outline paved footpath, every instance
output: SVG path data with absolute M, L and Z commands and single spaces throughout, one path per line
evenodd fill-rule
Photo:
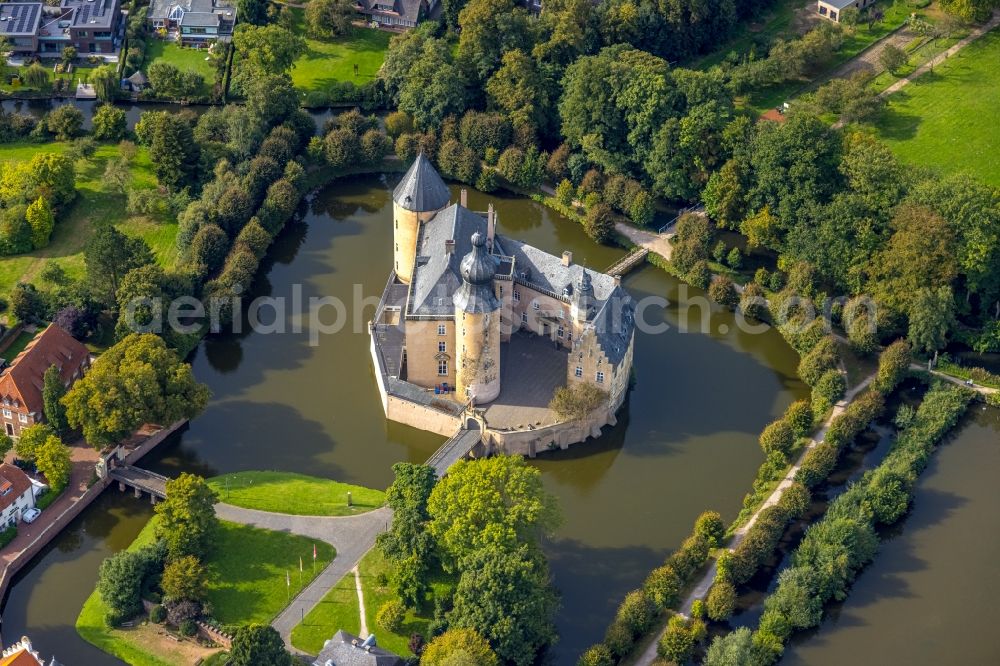
M 876 376 L 872 374 L 848 392 L 842 401 L 837 404 L 830 415 L 773 492 L 742 527 L 736 530 L 727 547 L 730 551 L 739 545 L 764 509 L 777 503 L 786 489 L 791 486 L 803 460 L 809 451 L 822 442 L 833 419 L 843 413 L 856 396 L 862 392 Z M 699 580 L 684 601 L 680 612 L 685 615 L 689 614 L 695 600 L 704 599 L 715 580 L 717 561 L 714 557 L 703 577 Z M 657 658 L 657 647 L 663 633 L 649 643 L 633 664 L 635 666 L 650 666 Z
M 335 585 L 357 565 L 360 560 L 374 545 L 377 535 L 385 530 L 392 517 L 391 508 L 383 507 L 360 515 L 339 517 L 303 516 L 258 511 L 220 503 L 216 505 L 217 516 L 222 520 L 300 535 L 324 541 L 336 548 L 336 555 L 332 563 L 316 576 L 270 624 L 280 633 L 287 647 L 292 650 L 290 635 L 292 628 L 300 623 L 304 615 L 309 613 Z

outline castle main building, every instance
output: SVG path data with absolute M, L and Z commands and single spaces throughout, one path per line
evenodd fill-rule
M 568 429 L 560 429 L 546 406 L 555 388 L 585 381 L 608 393 L 608 403 L 579 439 L 598 432 L 601 425 L 612 423 L 629 385 L 634 339 L 634 303 L 617 278 L 574 264 L 569 251 L 558 257 L 497 233 L 497 215 L 491 204 L 485 213 L 470 211 L 463 201 L 451 204 L 449 189 L 427 158 L 420 154 L 393 192 L 393 268 L 372 327 L 373 347 L 387 417 L 448 435 L 454 426 L 416 408 L 390 407 L 390 398 L 423 405 L 439 415 L 473 407 L 483 416 L 484 430 L 511 433 L 522 429 L 539 433 L 538 443 L 567 446 Z

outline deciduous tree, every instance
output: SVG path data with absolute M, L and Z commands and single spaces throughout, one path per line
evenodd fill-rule
M 217 495 L 201 477 L 183 472 L 179 477 L 166 481 L 166 499 L 156 505 L 154 510 L 157 517 L 156 530 L 157 537 L 164 539 L 169 557 L 172 561 L 188 556 L 199 559 L 203 558 L 210 548 L 219 523 L 215 513 L 214 505 L 218 500 Z

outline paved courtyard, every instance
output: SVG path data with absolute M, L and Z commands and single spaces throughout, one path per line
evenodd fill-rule
M 537 427 L 557 423 L 559 418 L 547 407 L 556 389 L 565 385 L 568 352 L 546 338 L 519 332 L 512 335 L 508 343 L 501 344 L 501 395 L 486 408 L 485 416 L 488 427 L 499 429 L 525 429 L 530 425 Z

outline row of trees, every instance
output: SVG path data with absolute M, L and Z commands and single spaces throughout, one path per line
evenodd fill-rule
M 771 664 L 777 661 L 791 632 L 816 626 L 820 623 L 824 604 L 831 599 L 843 600 L 856 574 L 876 553 L 879 540 L 875 526 L 893 524 L 906 514 L 917 477 L 926 465 L 937 443 L 960 418 L 973 396 L 973 392 L 948 384 L 933 387 L 900 434 L 884 461 L 833 501 L 822 520 L 810 527 L 792 557 L 790 566 L 779 575 L 777 588 L 766 599 L 757 630 L 744 629 L 716 639 L 708 650 L 704 663 L 713 666 L 737 663 Z
M 437 482 L 432 467 L 402 463 L 394 465 L 395 480 L 386 495 L 394 513 L 392 528 L 378 539 L 377 546 L 393 567 L 391 585 L 402 605 L 421 609 L 427 602 L 430 574 L 441 569 L 457 576 L 458 583 L 448 598 L 436 598 L 433 634 L 461 632 L 482 635 L 495 657 L 479 663 L 495 663 L 497 657 L 505 663 L 532 664 L 540 650 L 555 639 L 551 618 L 557 603 L 550 585 L 548 567 L 538 540 L 554 528 L 559 518 L 554 499 L 542 487 L 539 472 L 527 466 L 520 457 L 500 456 L 483 460 L 463 461 L 451 467 L 447 476 Z M 441 639 L 434 640 L 426 651 L 434 658 L 431 648 Z

